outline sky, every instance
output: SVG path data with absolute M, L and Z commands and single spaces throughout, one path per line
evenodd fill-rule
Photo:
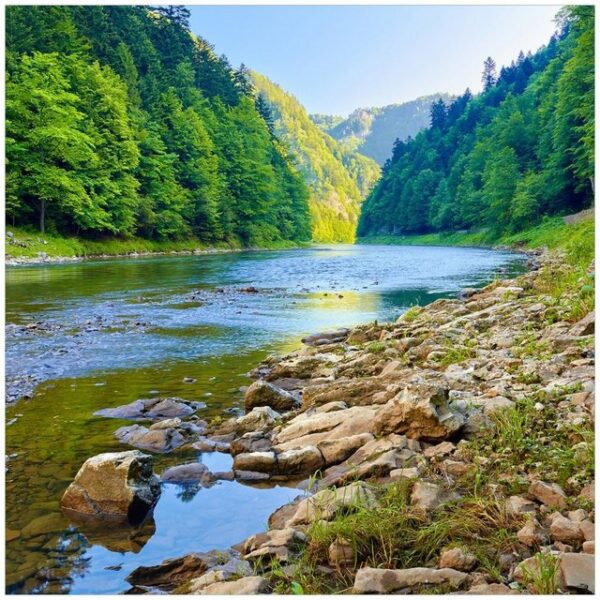
M 516 58 L 520 50 L 534 51 L 547 42 L 555 29 L 553 19 L 560 6 L 468 6 L 381 6 L 314 6 L 197 6 L 190 6 L 192 31 L 213 44 L 218 54 L 225 54 L 234 67 L 242 63 L 266 76 L 297 97 L 309 112 L 345 116 L 358 107 L 382 106 L 411 100 L 420 96 L 440 92 L 460 94 L 469 86 L 473 92 L 481 90 L 482 63 L 487 56 L 492 56 L 499 66 Z

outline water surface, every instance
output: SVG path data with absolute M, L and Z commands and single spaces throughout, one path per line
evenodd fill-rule
M 92 416 L 95 411 L 152 395 L 177 396 L 207 403 L 198 416 L 229 415 L 244 404 L 240 387 L 249 383 L 246 373 L 270 353 L 282 353 L 298 347 L 300 338 L 317 330 L 394 319 L 410 306 L 453 295 L 463 287 L 483 285 L 498 274 L 515 273 L 523 269 L 523 257 L 479 248 L 360 246 L 327 246 L 289 251 L 88 261 L 76 263 L 9 268 L 6 275 L 6 368 L 8 396 L 31 395 L 7 408 L 7 554 L 7 585 L 10 592 L 117 593 L 129 588 L 124 579 L 136 566 L 152 564 L 189 552 L 225 548 L 264 528 L 269 513 L 301 492 L 286 486 L 258 487 L 228 481 L 200 490 L 165 484 L 152 520 L 135 531 L 81 531 L 60 514 L 58 500 L 82 463 L 93 454 L 127 448 L 116 441 L 112 433 L 125 422 Z M 167 466 L 196 460 L 204 462 L 213 470 L 228 470 L 231 460 L 228 455 L 183 451 L 155 458 L 157 473 Z

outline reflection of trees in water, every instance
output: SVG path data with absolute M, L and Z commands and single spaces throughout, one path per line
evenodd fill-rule
M 59 534 L 37 536 L 22 543 L 18 549 L 12 549 L 10 543 L 7 548 L 7 562 L 21 567 L 6 572 L 7 593 L 34 594 L 40 593 L 51 594 L 68 594 L 75 579 L 84 577 L 91 570 L 91 557 L 86 555 L 87 550 L 95 545 L 100 545 L 114 553 L 139 553 L 156 531 L 155 520 L 151 516 L 138 527 L 116 527 L 112 526 L 92 527 L 88 524 L 82 524 L 71 526 L 65 531 Z
M 193 500 L 197 493 L 204 487 L 200 484 L 196 483 L 190 483 L 188 484 L 177 484 L 178 490 L 179 490 L 175 496 L 183 502 L 187 503 Z

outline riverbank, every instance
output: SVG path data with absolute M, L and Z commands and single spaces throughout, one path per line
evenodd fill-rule
M 137 569 L 128 578 L 134 589 L 189 593 L 410 593 L 526 593 L 588 592 L 594 590 L 594 336 L 593 237 L 562 251 L 532 257 L 530 272 L 512 280 L 498 280 L 480 290 L 464 290 L 458 300 L 442 300 L 406 311 L 395 323 L 370 324 L 305 339 L 305 347 L 285 356 L 268 358 L 252 372 L 256 380 L 245 393 L 246 415 L 228 420 L 212 419 L 195 439 L 194 446 L 233 455 L 232 478 L 249 483 L 300 482 L 297 500 L 276 510 L 269 519 L 269 531 L 250 537 L 226 552 L 192 555 Z M 129 444 L 144 449 L 139 440 L 153 432 L 136 430 L 142 436 Z M 191 465 L 179 465 L 181 478 Z
M 487 247 L 509 247 L 515 249 L 534 249 L 543 247 L 551 250 L 556 249 L 564 249 L 569 255 L 577 251 L 577 246 L 586 245 L 586 240 L 593 239 L 594 233 L 594 224 L 593 211 L 584 211 L 579 219 L 566 218 L 560 217 L 546 219 L 541 224 L 517 233 L 498 235 L 490 231 L 442 233 L 436 233 L 420 235 L 401 236 L 385 235 L 358 239 L 356 243 L 420 246 L 464 246 Z
M 207 246 L 195 238 L 159 241 L 133 237 L 125 239 L 109 238 L 101 240 L 91 240 L 83 238 L 58 236 L 15 228 L 7 227 L 5 242 L 5 265 L 10 266 L 33 264 L 57 263 L 97 258 L 110 258 L 133 257 L 170 254 L 175 255 L 206 254 L 237 252 L 248 250 L 267 249 L 278 250 L 308 246 L 290 242 L 277 242 L 263 248 L 248 248 L 235 243 Z

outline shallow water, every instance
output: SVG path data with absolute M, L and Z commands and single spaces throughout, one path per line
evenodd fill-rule
M 522 271 L 522 255 L 468 248 L 369 246 L 328 246 L 289 251 L 94 261 L 7 269 L 6 370 L 9 393 L 24 393 L 23 378 L 30 375 L 31 400 L 22 400 L 7 408 L 7 545 L 7 585 L 10 592 L 116 593 L 129 588 L 124 579 L 136 566 L 152 564 L 193 551 L 224 549 L 265 527 L 269 513 L 301 492 L 289 486 L 257 487 L 228 481 L 200 490 L 165 484 L 153 518 L 137 531 L 81 531 L 60 514 L 58 500 L 83 461 L 93 454 L 125 448 L 113 438 L 113 431 L 126 422 L 92 416 L 95 411 L 156 394 L 204 401 L 207 405 L 198 416 L 224 415 L 244 404 L 240 387 L 249 383 L 245 374 L 269 353 L 282 353 L 297 347 L 302 336 L 318 330 L 394 319 L 411 305 L 455 294 L 460 288 L 485 284 L 497 274 Z M 231 460 L 228 455 L 182 451 L 155 458 L 155 470 L 194 460 L 205 462 L 212 470 L 227 470 Z M 240 290 L 252 286 L 259 292 Z

